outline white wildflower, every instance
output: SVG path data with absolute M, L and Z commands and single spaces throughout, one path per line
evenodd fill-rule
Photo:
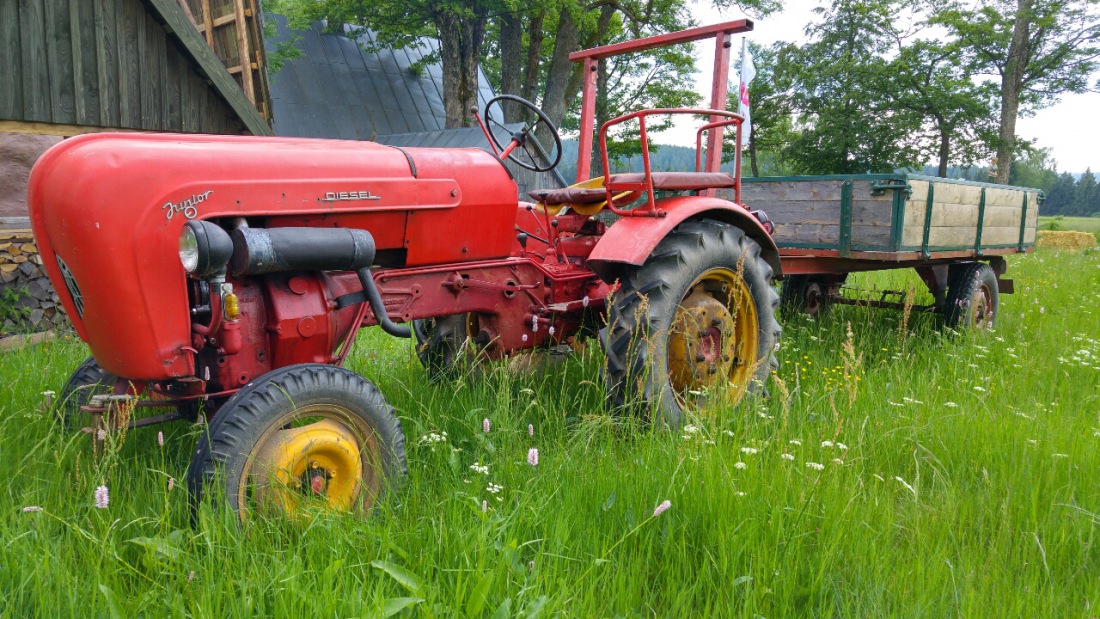
M 739 470 L 743 470 L 747 468 L 747 464 L 743 461 L 739 461 L 733 464 L 734 468 Z
M 783 453 L 782 455 L 781 453 L 781 458 L 788 461 L 792 461 L 796 459 L 795 458 L 792 454 L 788 453 Z
M 811 469 L 819 471 L 825 469 L 824 465 L 819 463 L 813 462 L 806 462 L 806 466 Z

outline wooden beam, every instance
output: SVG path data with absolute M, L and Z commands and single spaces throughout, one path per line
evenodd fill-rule
M 214 46 L 213 35 L 213 20 L 211 14 L 210 0 L 202 0 L 202 4 L 204 25 L 204 32 L 207 44 L 212 50 Z
M 217 91 L 234 111 L 246 129 L 253 135 L 273 135 L 271 127 L 244 95 L 241 88 L 228 72 L 222 62 L 196 29 L 192 27 L 175 0 L 145 0 L 160 16 L 166 22 L 197 65 L 197 69 L 209 79 Z
M 252 71 L 250 65 L 250 50 L 248 32 L 248 25 L 246 21 L 245 8 L 242 0 L 235 0 L 234 6 L 236 21 L 237 37 L 239 58 L 243 69 L 242 74 L 242 88 L 250 102 L 255 106 L 255 89 Z
M 191 11 L 187 0 L 178 0 L 179 5 L 185 14 L 192 24 L 198 27 L 198 24 L 195 19 Z
M 67 137 L 89 133 L 108 132 L 140 132 L 140 130 L 117 127 L 104 127 L 22 121 L 6 120 L 0 120 L 0 133 L 17 133 L 34 134 Z

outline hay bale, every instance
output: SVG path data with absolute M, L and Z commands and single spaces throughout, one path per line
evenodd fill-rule
M 1073 231 L 1060 231 L 1040 230 L 1038 232 L 1037 247 L 1044 247 L 1071 250 L 1092 248 L 1097 246 L 1097 238 L 1092 233 Z

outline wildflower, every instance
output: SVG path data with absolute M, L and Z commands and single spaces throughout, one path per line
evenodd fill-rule
M 791 445 L 798 446 L 802 445 L 801 441 L 797 439 L 793 439 L 789 441 L 790 446 Z
M 167 491 L 170 492 L 174 489 L 175 482 L 174 478 L 170 477 L 169 477 L 167 485 Z
M 827 440 L 823 441 L 822 440 L 821 447 L 824 448 L 832 448 L 836 445 L 831 441 Z
M 109 496 L 108 487 L 105 485 L 99 485 L 94 492 L 94 497 L 95 507 L 99 509 L 107 509 L 109 504 Z
M 585 295 L 582 300 L 582 306 L 584 307 L 588 307 L 590 301 L 589 296 Z
M 739 450 L 743 453 L 749 455 L 753 455 L 757 454 L 759 450 L 755 448 L 749 447 L 743 447 Z
M 832 461 L 834 464 L 843 465 L 844 463 L 844 461 L 842 459 L 838 458 L 834 458 Z
M 1053 456 L 1051 457 L 1058 458 L 1069 458 L 1068 454 L 1060 453 L 1055 453 L 1051 455 Z
M 162 431 L 158 431 L 157 436 L 157 440 L 158 446 L 159 446 L 163 447 L 164 443 L 164 435 Z
M 791 454 L 787 453 L 783 453 L 781 456 L 782 459 L 789 461 L 792 461 L 796 458 Z
M 550 326 L 548 330 L 548 332 L 549 336 L 553 337 L 555 333 L 555 328 L 552 326 Z
M 949 401 L 948 401 L 944 403 L 944 407 L 954 408 L 958 406 L 955 402 Z
M 190 582 L 194 579 L 195 575 L 195 571 L 192 569 L 189 573 L 187 581 Z
M 534 566 L 535 564 L 533 560 L 531 560 L 530 562 L 529 560 L 528 567 L 529 573 L 533 572 Z
M 693 434 L 699 432 L 699 427 L 689 424 L 684 426 L 683 430 L 685 434 Z
M 418 441 L 419 444 L 427 444 L 433 446 L 434 450 L 434 444 L 446 442 L 448 434 L 444 431 L 440 433 L 430 432 L 426 435 L 422 436 Z
M 843 451 L 845 451 L 849 448 L 843 443 L 839 442 L 835 444 L 838 450 L 839 449 Z
M 806 466 L 814 470 L 820 471 L 824 469 L 824 465 L 819 463 L 813 462 L 806 462 Z
M 980 386 L 976 385 L 972 388 L 976 391 L 982 393 L 986 392 L 986 389 Z
M 537 316 L 533 315 L 532 316 L 532 325 L 531 330 L 537 332 L 538 330 L 538 320 Z
M 497 494 L 502 490 L 502 486 L 498 485 L 494 483 L 489 483 L 487 487 L 487 491 L 492 494 Z
M 746 493 L 742 491 L 735 491 L 735 496 L 739 497 L 743 497 L 746 496 Z
M 491 426 L 490 421 L 488 418 L 484 418 L 483 421 L 482 427 L 483 431 L 483 433 L 489 433 L 491 429 Z
M 101 428 L 96 431 L 96 438 L 98 441 L 102 441 L 106 440 L 107 434 L 106 430 Z
M 489 475 L 489 469 L 488 465 L 481 465 L 480 463 L 475 461 L 469 468 L 474 471 L 485 475 Z
M 747 468 L 747 464 L 743 461 L 739 461 L 733 464 L 734 468 L 739 470 L 743 470 Z
M 45 510 L 40 506 L 33 505 L 29 506 L 26 506 L 21 509 L 25 513 L 32 513 L 41 512 Z
M 727 430 L 722 431 L 725 432 L 723 433 L 730 437 L 736 437 L 735 433 L 727 429 Z
M 537 448 L 530 448 L 527 455 L 527 459 L 528 463 L 532 466 L 537 466 L 539 456 Z
M 1045 314 L 1045 308 L 1041 306 L 1039 309 L 1040 314 Z
M 483 500 L 482 502 L 481 509 L 483 513 L 487 513 L 488 509 L 488 504 L 487 500 Z
M 521 339 L 522 342 L 527 342 L 528 340 L 528 335 L 526 334 L 522 334 Z
M 657 517 L 666 511 L 671 507 L 671 502 L 667 499 L 656 507 L 653 513 L 653 517 Z
M 534 437 L 534 429 L 533 424 L 528 424 L 528 433 L 530 437 Z

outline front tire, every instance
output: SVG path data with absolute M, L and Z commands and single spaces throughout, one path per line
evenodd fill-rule
M 734 407 L 747 392 L 762 390 L 768 375 L 777 366 L 774 354 L 781 330 L 774 317 L 780 299 L 771 286 L 774 272 L 761 255 L 761 247 L 737 227 L 712 220 L 685 221 L 661 241 L 643 266 L 628 269 L 620 279 L 621 288 L 611 305 L 604 349 L 607 354 L 606 386 L 614 409 L 661 421 L 676 429 L 683 421 L 683 413 L 700 411 L 707 404 Z
M 91 426 L 92 420 L 90 414 L 80 409 L 87 404 L 94 395 L 112 394 L 117 377 L 100 367 L 93 357 L 89 357 L 76 368 L 62 390 L 58 410 L 58 420 L 64 430 L 69 432 Z
M 244 520 L 252 510 L 295 517 L 312 508 L 366 513 L 389 487 L 393 486 L 407 473 L 404 439 L 398 418 L 381 393 L 369 381 L 344 368 L 319 364 L 301 364 L 281 368 L 265 374 L 236 393 L 221 407 L 196 447 L 187 475 L 194 508 L 215 488 L 222 489 L 221 499 Z

